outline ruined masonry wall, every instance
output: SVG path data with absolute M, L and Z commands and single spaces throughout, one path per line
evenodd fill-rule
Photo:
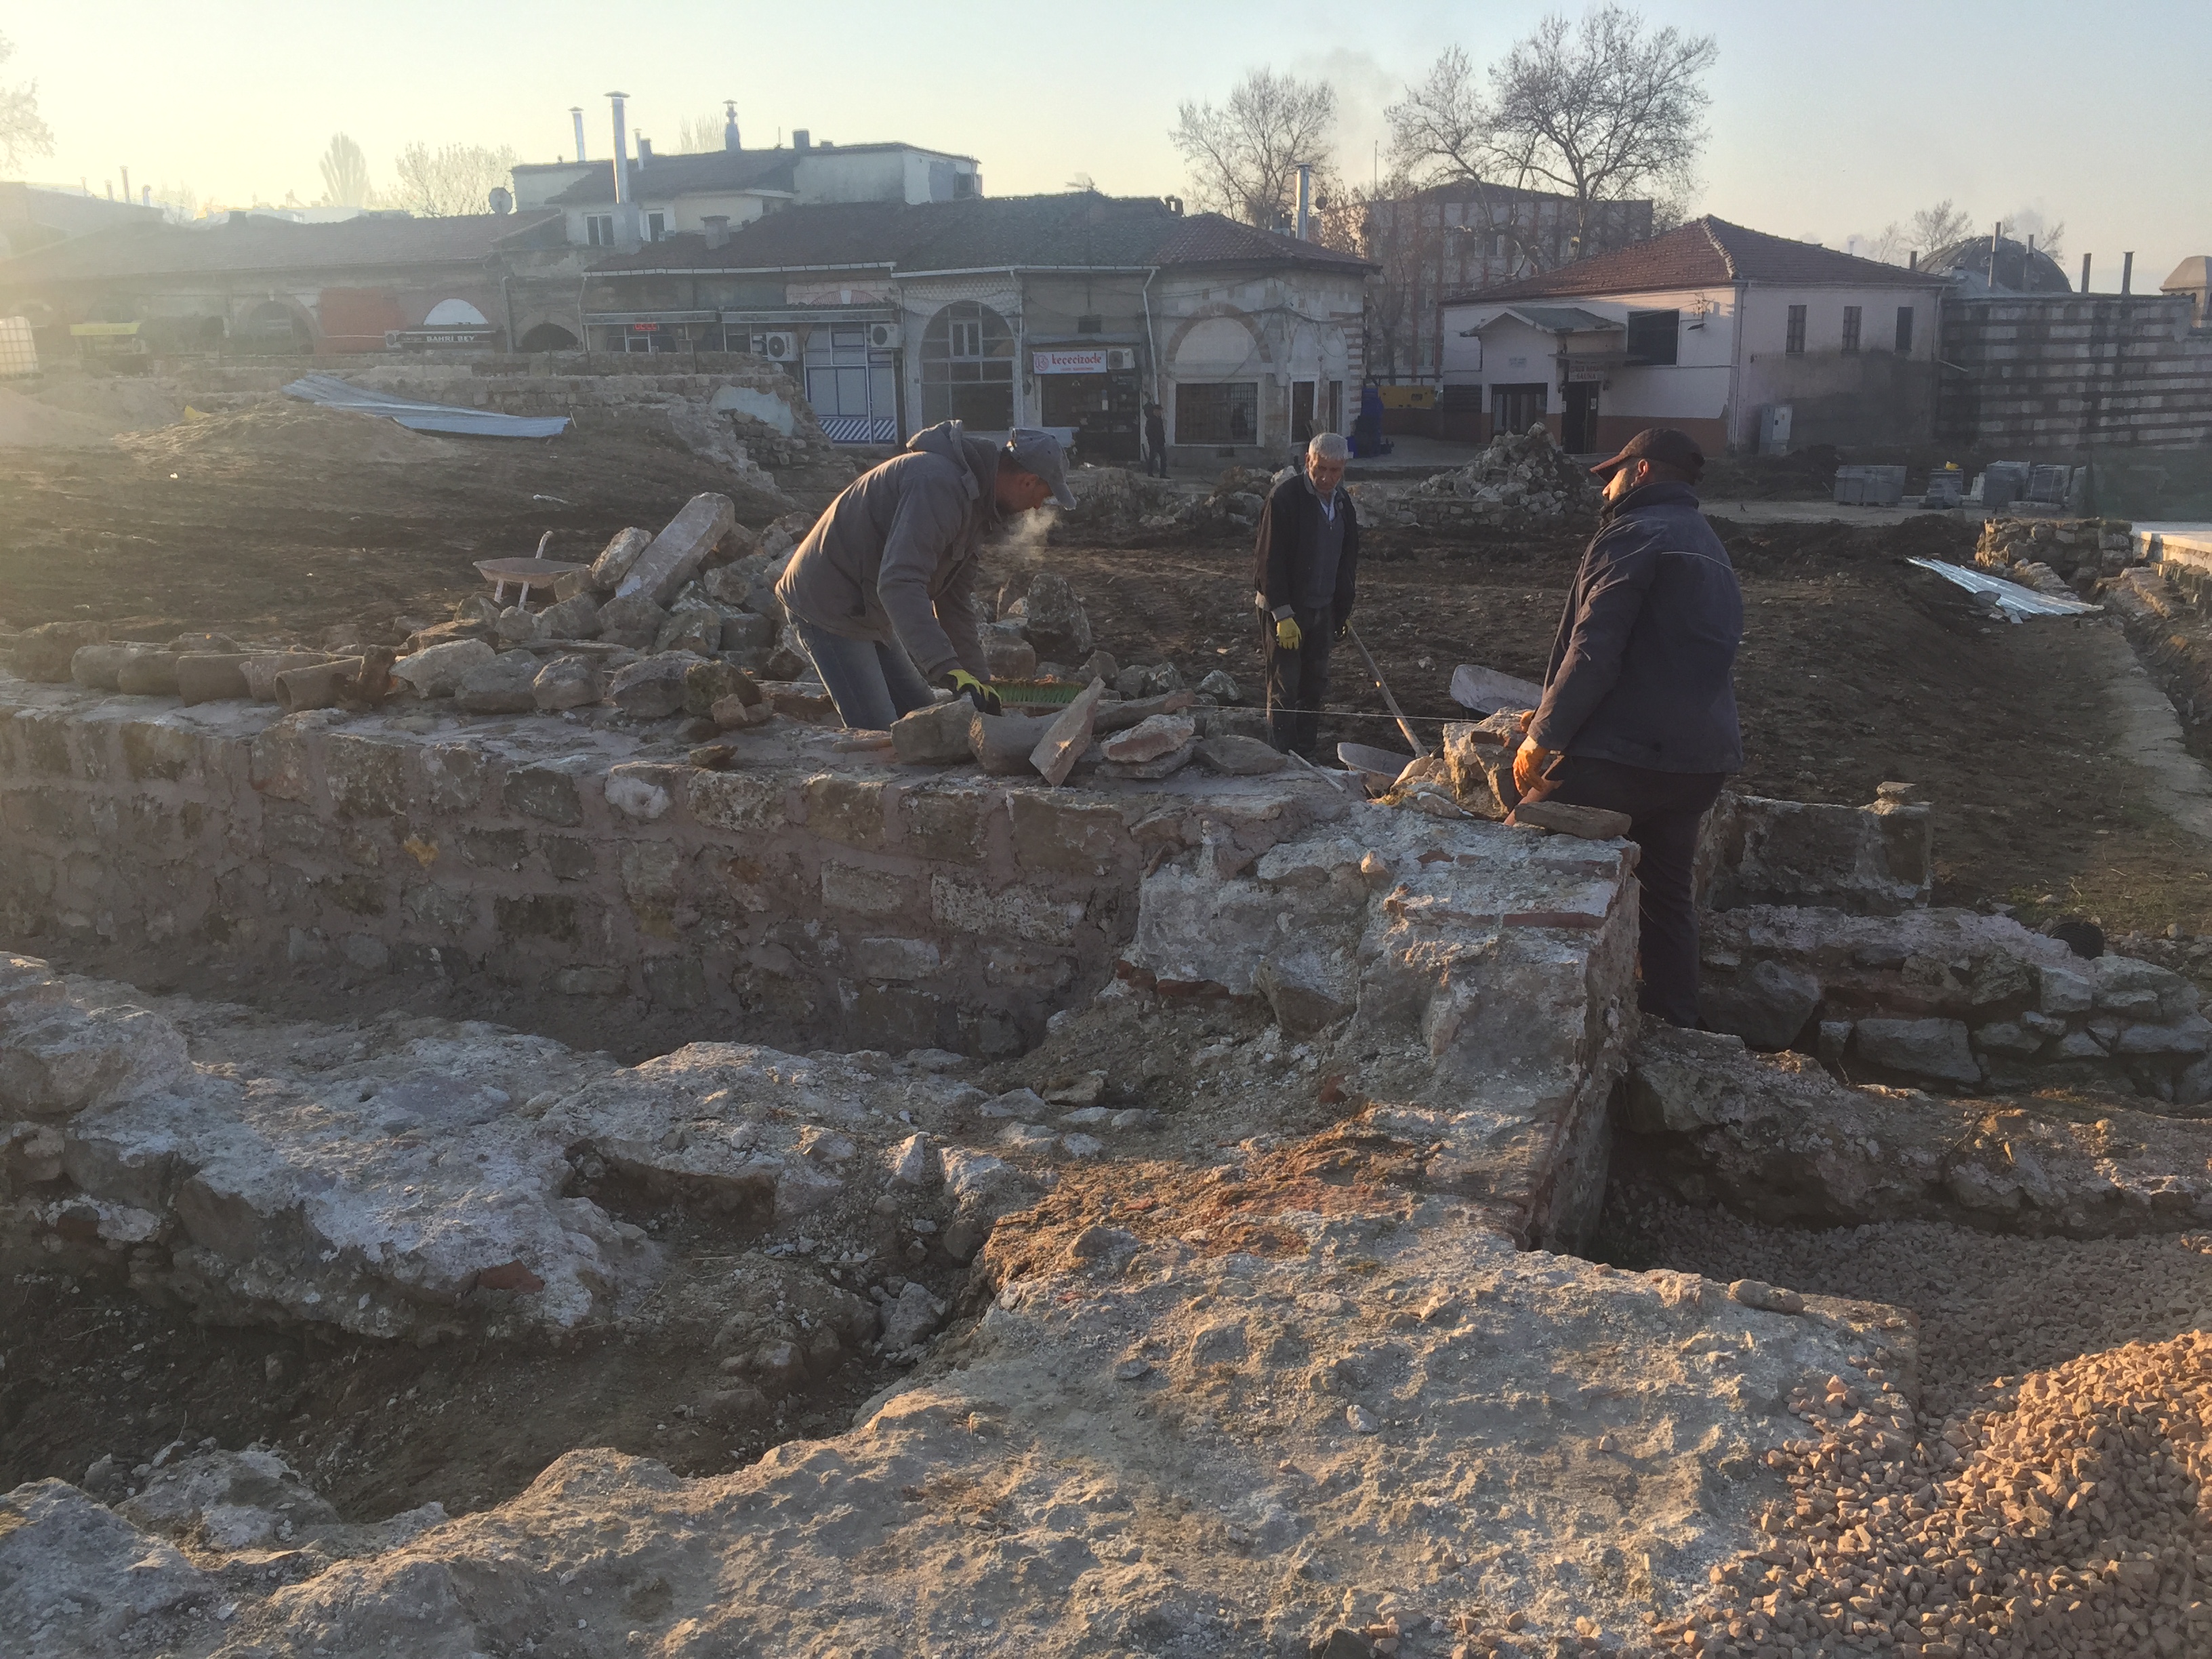
M 258 704 L 199 707 L 93 696 L 0 680 L 0 921 L 12 945 L 147 973 L 206 958 L 343 988 L 399 977 L 471 991 L 527 993 L 541 1027 L 576 1009 L 579 1036 L 602 1019 L 621 1048 L 729 1032 L 787 1045 L 1012 1052 L 1036 1040 L 1049 1012 L 1103 983 L 1134 920 L 1139 853 L 1122 810 L 1064 792 L 994 787 L 976 777 L 848 775 L 799 765 L 726 774 L 626 759 L 606 735 L 582 729 L 444 740 L 331 710 L 282 720 Z

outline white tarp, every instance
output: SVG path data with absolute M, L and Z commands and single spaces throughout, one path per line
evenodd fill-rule
M 1930 571 L 1969 591 L 1987 595 L 2014 621 L 2031 616 L 2069 616 L 2098 612 L 2103 608 L 2094 604 L 2040 593 L 2024 586 L 1973 568 L 1917 557 L 1907 560 L 1910 564 Z
M 314 404 L 388 417 L 411 430 L 458 434 L 543 439 L 561 435 L 569 423 L 568 416 L 521 416 L 404 399 L 358 387 L 329 374 L 309 374 L 284 386 L 285 394 Z

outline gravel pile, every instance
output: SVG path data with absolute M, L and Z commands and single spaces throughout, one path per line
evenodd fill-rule
M 1896 1224 L 1816 1234 L 1771 1231 L 1708 1212 L 1652 1204 L 1613 1218 L 1613 1247 L 1718 1279 L 1756 1278 L 1802 1291 L 1896 1304 L 1918 1315 L 1919 1411 L 1911 1401 L 1911 1354 L 1874 1348 L 1856 1371 L 1789 1402 L 1814 1432 L 1769 1455 L 1797 1496 L 1760 1518 L 1771 1546 L 1716 1571 L 1711 1601 L 1651 1632 L 1662 1651 L 1766 1658 L 1858 1652 L 1960 1656 L 2212 1653 L 2212 1530 L 2198 1509 L 2212 1443 L 2212 1336 L 2197 1327 L 2212 1323 L 2212 1237 L 2200 1235 L 2085 1242 L 1995 1237 L 1933 1224 Z

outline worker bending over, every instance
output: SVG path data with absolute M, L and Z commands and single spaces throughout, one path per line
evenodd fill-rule
M 1701 818 L 1743 757 L 1731 673 L 1742 627 L 1742 599 L 1734 568 L 1692 492 L 1705 459 L 1695 442 L 1679 429 L 1650 428 L 1632 437 L 1618 455 L 1591 470 L 1606 479 L 1601 526 L 1585 552 L 1567 600 L 1547 672 L 1544 693 L 1515 758 L 1514 780 L 1522 796 L 1625 812 L 1639 849 L 1641 1007 L 1675 1025 L 1698 1025 L 1698 937 L 1690 878 Z
M 1011 515 L 1036 509 L 1049 498 L 1063 507 L 1073 506 L 1060 442 L 1047 431 L 1015 430 L 1003 446 L 972 437 L 956 419 L 919 431 L 902 453 L 856 478 L 839 494 L 796 549 L 775 590 L 846 726 L 883 731 L 902 714 L 932 704 L 932 684 L 947 687 L 989 713 L 1000 711 L 981 638 L 981 618 L 974 591 L 980 544 Z
M 1322 432 L 1310 440 L 1303 467 L 1273 487 L 1259 521 L 1255 544 L 1255 604 L 1261 614 L 1269 739 L 1276 749 L 1313 757 L 1329 682 L 1332 643 L 1345 634 L 1354 602 L 1359 541 L 1358 517 L 1342 482 L 1350 450 L 1342 435 Z

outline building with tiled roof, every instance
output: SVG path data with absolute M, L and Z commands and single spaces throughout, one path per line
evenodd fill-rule
M 1446 299 L 1442 307 L 1445 345 L 1441 404 L 1479 435 L 1544 420 L 1571 452 L 1610 452 L 1644 427 L 1668 424 L 1688 431 L 1711 452 L 1826 444 L 1911 444 L 1931 437 L 1936 389 L 1939 301 L 1948 285 L 1942 276 L 1875 262 L 1705 216 L 1654 238 L 1544 272 Z M 1589 322 L 1559 328 L 1530 319 L 1533 309 L 1568 304 Z
M 752 349 L 792 365 L 827 433 L 844 441 L 888 442 L 946 417 L 985 431 L 1039 424 L 1063 432 L 1088 459 L 1136 460 L 1144 403 L 1161 402 L 1173 453 L 1206 463 L 1279 457 L 1318 429 L 1342 429 L 1360 381 L 1364 286 L 1373 267 L 1357 256 L 1209 214 L 1186 216 L 1174 201 L 1078 193 L 911 203 L 880 200 L 785 208 L 732 228 L 675 234 L 597 261 L 585 304 L 594 349 Z

